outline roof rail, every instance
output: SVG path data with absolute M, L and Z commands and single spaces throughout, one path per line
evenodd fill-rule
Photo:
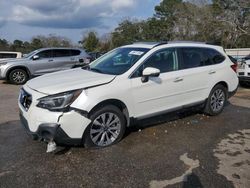
M 162 42 L 158 42 L 153 48 L 154 48 L 161 45 L 168 44 L 168 41 L 160 41 Z

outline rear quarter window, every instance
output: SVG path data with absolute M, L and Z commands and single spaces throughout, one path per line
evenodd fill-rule
M 225 55 L 224 57 L 221 53 L 214 49 L 206 48 L 205 47 L 204 52 L 205 54 L 209 60 L 209 63 L 204 65 L 208 65 L 217 64 L 222 63 L 225 59 Z

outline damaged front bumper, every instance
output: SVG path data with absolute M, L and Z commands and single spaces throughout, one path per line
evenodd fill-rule
M 54 141 L 60 145 L 78 145 L 82 143 L 82 139 L 84 132 L 87 127 L 91 122 L 88 118 L 79 113 L 74 110 L 67 112 L 51 112 L 47 110 L 39 109 L 31 107 L 27 112 L 20 107 L 20 119 L 23 126 L 30 135 L 36 140 L 42 140 L 47 142 Z

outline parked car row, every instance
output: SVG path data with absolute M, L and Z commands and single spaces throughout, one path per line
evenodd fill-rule
M 76 48 L 41 48 L 43 49 L 36 50 L 26 55 L 22 58 L 16 59 L 8 59 L 0 61 L 0 79 L 5 79 L 13 84 L 23 84 L 30 78 L 48 73 L 70 69 L 82 66 L 90 63 L 91 57 L 84 50 Z
M 225 53 L 222 47 L 203 43 L 189 42 L 165 42 L 163 43 L 137 43 L 117 48 L 105 54 L 87 66 L 80 68 L 53 73 L 32 79 L 22 87 L 18 101 L 21 121 L 25 128 L 34 138 L 46 141 L 53 147 L 57 144 L 83 144 L 87 147 L 105 147 L 119 142 L 122 138 L 127 127 L 132 126 L 134 121 L 193 106 L 201 105 L 205 113 L 212 116 L 221 113 L 228 98 L 236 92 L 238 85 L 236 66 Z M 29 55 L 27 61 L 31 63 L 48 63 L 55 49 L 50 52 L 46 49 Z M 50 68 L 46 67 L 33 70 L 40 70 L 38 74 L 49 72 Z M 83 58 L 80 52 L 78 57 Z M 76 64 L 80 62 L 77 57 Z M 44 61 L 44 56 L 49 57 Z

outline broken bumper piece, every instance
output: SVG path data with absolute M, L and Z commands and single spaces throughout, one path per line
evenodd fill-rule
M 53 141 L 57 144 L 62 145 L 80 145 L 82 142 L 82 137 L 84 132 L 86 128 L 90 123 L 91 122 L 90 120 L 74 111 L 70 111 L 72 112 L 63 113 L 59 118 L 57 123 L 43 123 L 39 124 L 37 129 L 36 131 L 32 131 L 31 132 L 29 123 L 23 114 L 24 113 L 20 113 L 20 119 L 23 126 L 26 130 L 28 134 L 32 136 L 34 140 L 40 140 L 48 142 L 48 143 Z

